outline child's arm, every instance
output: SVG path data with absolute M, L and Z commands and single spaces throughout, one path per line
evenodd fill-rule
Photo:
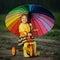
M 31 31 L 33 27 L 31 23 L 29 23 L 31 29 Z

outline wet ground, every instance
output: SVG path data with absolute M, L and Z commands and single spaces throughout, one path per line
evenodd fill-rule
M 58 56 L 60 56 L 59 54 L 60 46 L 60 42 L 56 41 L 57 40 L 44 39 L 37 38 L 33 40 L 37 42 L 37 50 L 41 52 L 40 56 L 36 57 L 26 58 L 24 58 L 23 53 L 23 51 L 18 52 L 16 55 L 17 56 L 12 56 L 11 51 L 12 46 L 17 45 L 17 41 L 18 37 L 15 36 L 10 34 L 11 35 L 7 34 L 9 35 L 5 34 L 7 35 L 0 35 L 0 60 L 57 60 L 55 59 L 59 60 L 60 58 Z M 57 59 L 56 57 L 57 56 Z

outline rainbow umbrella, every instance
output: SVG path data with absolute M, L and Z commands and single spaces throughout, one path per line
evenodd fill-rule
M 20 35 L 19 32 L 19 28 L 18 30 L 20 23 L 20 16 L 23 14 L 29 14 L 30 18 L 30 22 L 31 22 L 33 27 L 32 31 L 31 31 L 33 36 L 41 36 L 46 34 L 53 28 L 54 24 L 54 17 L 51 13 L 51 12 L 44 8 L 43 7 L 31 4 L 30 5 L 26 5 L 20 6 L 14 9 L 7 14 L 5 22 L 6 26 L 7 27 L 9 31 L 18 36 Z

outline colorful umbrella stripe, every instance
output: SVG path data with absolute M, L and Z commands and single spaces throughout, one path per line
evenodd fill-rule
M 29 4 L 31 5 L 26 5 L 20 6 L 16 8 L 11 11 L 10 11 L 6 17 L 5 24 L 6 22 L 6 27 L 7 27 L 9 31 L 18 36 L 20 35 L 19 30 L 20 29 L 18 29 L 21 22 L 20 23 L 20 18 L 22 14 L 28 14 L 30 16 L 30 20 L 33 26 L 32 32 L 31 30 L 33 36 L 42 36 L 46 34 L 53 28 L 54 24 L 54 17 L 51 12 L 44 8 L 45 7 Z

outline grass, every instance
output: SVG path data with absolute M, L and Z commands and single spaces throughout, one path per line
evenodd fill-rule
M 53 12 L 53 13 L 55 17 L 55 24 L 54 28 L 56 29 L 60 29 L 60 12 Z
M 48 34 L 47 34 L 39 38 L 41 38 L 51 39 L 55 40 L 60 41 L 60 30 L 56 29 L 51 30 Z

